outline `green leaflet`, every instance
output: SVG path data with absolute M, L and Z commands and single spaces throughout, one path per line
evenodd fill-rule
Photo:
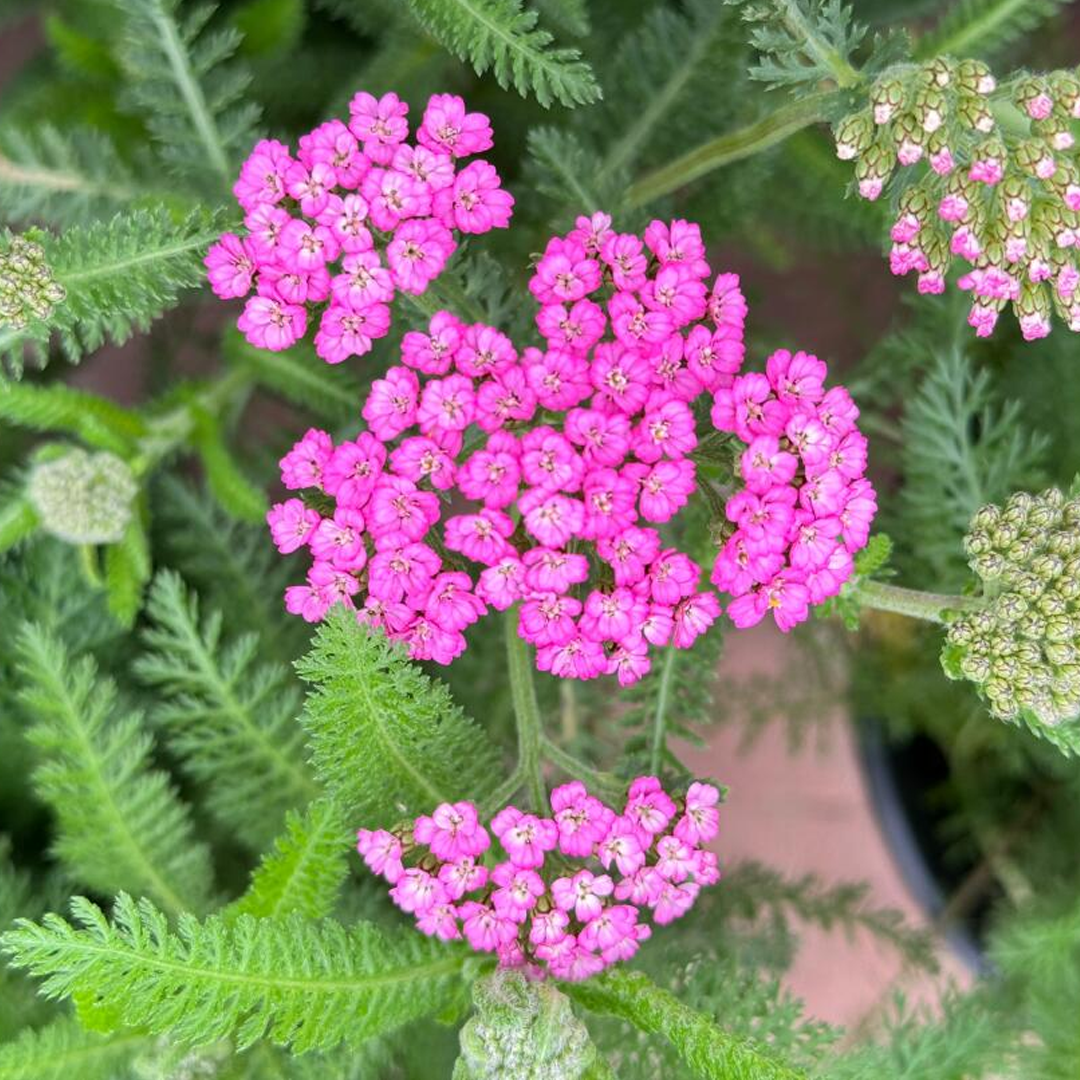
M 708 1080 L 805 1080 L 806 1074 L 778 1062 L 752 1040 L 726 1033 L 707 1016 L 683 1004 L 669 992 L 655 985 L 645 975 L 620 968 L 612 968 L 581 983 L 566 985 L 566 992 L 579 1003 L 594 1012 L 624 1019 L 644 1031 L 662 1035 L 669 1040 L 695 1075 Z
M 348 860 L 354 838 L 340 811 L 327 798 L 310 803 L 303 815 L 290 811 L 286 818 L 286 833 L 276 840 L 272 851 L 265 856 L 253 874 L 248 891 L 227 909 L 227 914 L 233 917 L 246 914 L 261 918 L 277 917 L 296 911 L 308 918 L 321 918 L 332 912 L 342 883 L 348 872 Z
M 152 1040 L 144 1034 L 124 1032 L 107 1036 L 85 1031 L 74 1018 L 65 1017 L 38 1029 L 26 1029 L 14 1039 L 0 1045 L 0 1080 L 113 1080 L 128 1075 L 127 1070 L 136 1056 L 150 1047 Z
M 74 363 L 109 340 L 121 344 L 177 303 L 181 292 L 204 281 L 203 256 L 222 231 L 224 219 L 201 209 L 178 221 L 162 206 L 124 213 L 83 227 L 71 227 L 58 236 L 36 235 L 55 278 L 66 292 L 66 298 L 53 309 L 48 319 L 31 322 L 24 330 L 0 328 L 0 365 L 18 377 L 27 360 L 43 367 L 49 344 L 54 334 L 67 358 Z
M 55 852 L 74 879 L 106 894 L 130 887 L 148 893 L 171 912 L 204 909 L 208 902 L 211 884 L 208 850 L 193 838 L 190 817 L 164 773 L 151 768 L 152 741 L 138 713 L 119 713 L 113 680 L 99 677 L 94 661 L 87 656 L 73 662 L 60 639 L 32 624 L 25 624 L 16 642 L 23 684 L 21 699 L 34 721 L 27 734 L 38 750 L 38 763 L 32 778 L 37 795 L 57 816 Z
M 502 775 L 497 752 L 485 733 L 455 706 L 445 685 L 427 678 L 417 666 L 409 662 L 403 648 L 357 624 L 354 613 L 335 606 L 318 629 L 313 650 L 296 665 L 302 679 L 311 684 L 301 721 L 308 734 L 313 767 L 337 801 L 365 827 L 391 826 L 406 817 L 426 812 L 440 802 L 469 798 L 480 802 L 491 792 Z
M 408 0 L 413 12 L 433 37 L 480 73 L 491 70 L 499 85 L 505 88 L 512 86 L 523 96 L 531 93 L 545 108 L 556 101 L 568 107 L 594 102 L 603 96 L 591 70 L 576 49 L 551 47 L 552 37 L 547 31 L 537 28 L 537 13 L 523 7 L 521 0 Z
M 931 30 L 917 40 L 917 58 L 926 59 L 945 54 L 963 57 L 977 56 L 985 58 L 1005 49 L 1019 38 L 1035 30 L 1065 7 L 1069 0 L 957 0 Z
M 187 772 L 206 789 L 206 807 L 245 844 L 260 851 L 278 834 L 286 810 L 306 804 L 321 793 L 302 757 L 303 734 L 295 719 L 300 707 L 300 691 L 286 665 L 264 659 L 257 634 L 246 634 L 229 641 L 223 637 L 221 613 L 214 611 L 201 617 L 198 602 L 175 572 L 163 571 L 154 579 L 148 603 L 149 625 L 142 636 L 148 651 L 136 661 L 135 670 L 142 681 L 158 690 L 162 700 L 152 713 Z
M 189 914 L 181 917 L 175 932 L 152 903 L 122 894 L 116 898 L 112 923 L 92 902 L 78 897 L 71 903 L 75 925 L 54 914 L 37 923 L 24 920 L 0 939 L 0 945 L 16 965 L 43 979 L 42 992 L 54 998 L 91 993 L 97 1005 L 124 1026 L 169 1035 L 176 1043 L 202 1045 L 230 1036 L 241 1050 L 266 1037 L 297 1052 L 360 1044 L 418 1018 L 441 1012 L 459 1000 L 465 988 L 462 973 L 466 952 L 437 944 L 411 929 L 391 934 L 363 922 L 346 929 L 332 920 L 309 921 L 296 914 L 278 919 L 257 919 L 245 914 L 234 922 L 215 915 L 201 922 Z

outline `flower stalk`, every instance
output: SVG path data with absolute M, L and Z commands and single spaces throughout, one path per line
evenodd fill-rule
M 518 772 L 535 810 L 542 814 L 548 800 L 542 772 L 541 748 L 543 732 L 532 672 L 533 667 L 526 642 L 519 636 L 516 604 L 505 618 L 505 640 L 508 672 L 518 740 Z
M 949 613 L 976 609 L 983 604 L 979 598 L 914 590 L 874 580 L 866 580 L 858 584 L 858 596 L 863 606 L 944 625 L 951 621 Z

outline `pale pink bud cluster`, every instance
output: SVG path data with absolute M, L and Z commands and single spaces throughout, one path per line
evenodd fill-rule
M 1026 341 L 1048 335 L 1053 311 L 1073 330 L 1080 330 L 1080 273 L 1075 252 L 1080 246 L 1080 172 L 1073 156 L 1073 122 L 1080 117 L 1080 80 L 1065 72 L 1013 80 L 997 95 L 1022 116 L 1029 130 L 1000 126 L 986 97 L 998 87 L 983 64 L 938 59 L 902 75 L 885 73 L 870 91 L 873 108 L 848 118 L 838 128 L 838 155 L 858 159 L 859 193 L 868 199 L 877 199 L 896 166 L 913 166 L 925 159 L 929 167 L 899 195 L 899 214 L 891 230 L 890 268 L 895 275 L 917 274 L 919 293 L 942 293 L 954 258 L 971 265 L 956 284 L 974 297 L 968 320 L 980 338 L 991 334 L 1004 307 L 1011 305 Z
M 813 355 L 781 349 L 768 358 L 765 374 L 750 373 L 737 377 L 731 387 L 717 391 L 711 416 L 717 429 L 733 432 L 748 445 L 739 464 L 745 487 L 728 500 L 725 514 L 736 527 L 715 561 L 711 581 L 734 597 L 727 614 L 738 627 L 750 627 L 770 613 L 783 632 L 808 618 L 809 608 L 837 595 L 853 571 L 853 554 L 865 546 L 877 507 L 874 489 L 865 476 L 868 442 L 855 426 L 859 410 L 843 386 L 825 390 L 826 364 Z
M 402 831 L 358 830 L 358 850 L 371 870 L 389 881 L 393 903 L 415 917 L 418 930 L 445 941 L 465 939 L 474 950 L 495 954 L 501 967 L 523 968 L 530 976 L 580 981 L 634 955 L 653 931 L 646 919 L 663 926 L 683 916 L 693 905 L 701 887 L 716 883 L 720 876 L 716 854 L 703 848 L 718 835 L 720 791 L 713 785 L 694 782 L 680 800 L 672 799 L 655 777 L 639 777 L 631 785 L 621 814 L 589 794 L 580 780 L 565 784 L 551 791 L 551 817 L 540 817 L 507 805 L 484 828 L 473 803 L 443 804 Z M 491 833 L 497 840 L 501 856 L 493 848 Z
M 237 325 L 254 346 L 276 351 L 296 343 L 316 320 L 315 348 L 321 358 L 335 364 L 370 351 L 373 341 L 389 333 L 390 305 L 397 291 L 418 295 L 440 274 L 457 245 L 456 234 L 479 234 L 508 225 L 514 201 L 490 163 L 479 159 L 461 167 L 462 160 L 492 147 L 492 131 L 486 115 L 468 112 L 461 98 L 444 93 L 431 96 L 412 145 L 407 122 L 408 105 L 391 92 L 378 98 L 361 91 L 351 101 L 349 123 L 331 119 L 300 138 L 295 156 L 278 140 L 261 140 L 244 163 L 233 191 L 245 215 L 246 236 L 227 233 L 210 249 L 205 261 L 212 290 L 224 300 L 249 296 Z

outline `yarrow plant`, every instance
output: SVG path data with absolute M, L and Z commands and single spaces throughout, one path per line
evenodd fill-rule
M 1001 89 L 988 68 L 978 61 L 939 58 L 920 65 L 888 70 L 873 83 L 868 108 L 844 119 L 835 129 L 837 156 L 855 160 L 858 193 L 873 201 L 881 195 L 897 167 L 919 169 L 918 180 L 896 179 L 898 216 L 891 229 L 890 267 L 895 275 L 917 274 L 919 293 L 942 293 L 953 257 L 970 264 L 956 284 L 975 298 L 968 321 L 980 337 L 990 336 L 1003 308 L 1010 303 L 1026 341 L 1047 336 L 1054 310 L 1072 331 L 1080 330 L 1080 272 L 1072 250 L 1080 245 L 1080 169 L 1076 161 L 1073 123 L 1080 115 L 1080 80 L 1073 71 L 1018 77 Z
M 278 140 L 260 140 L 244 163 L 233 191 L 245 217 L 246 236 L 226 232 L 207 254 L 206 265 L 211 288 L 222 299 L 249 297 L 237 325 L 252 345 L 278 352 L 297 342 L 318 321 L 314 342 L 317 354 L 332 365 L 365 353 L 390 330 L 390 305 L 397 291 L 420 296 L 443 270 L 462 234 L 473 235 L 508 226 L 514 202 L 492 165 L 483 159 L 461 162 L 492 147 L 492 129 L 485 114 L 468 112 L 460 96 L 437 94 L 430 98 L 412 143 L 408 142 L 408 105 L 391 92 L 377 98 L 362 90 L 351 99 L 349 124 L 332 118 L 299 139 L 295 155 Z
M 672 799 L 656 777 L 642 776 L 631 782 L 621 814 L 588 793 L 584 784 L 577 780 L 555 788 L 550 795 L 551 817 L 540 817 L 509 805 L 498 812 L 485 829 L 472 802 L 445 804 L 396 831 L 359 829 L 358 850 L 371 870 L 391 883 L 390 897 L 400 909 L 415 916 L 418 930 L 444 940 L 464 939 L 477 951 L 496 954 L 500 967 L 524 969 L 530 976 L 579 981 L 632 957 L 652 932 L 646 917 L 663 926 L 687 914 L 702 887 L 716 883 L 720 877 L 716 854 L 703 847 L 718 835 L 720 789 L 695 781 L 679 799 Z M 491 833 L 496 837 L 504 857 L 493 855 Z
M 735 376 L 743 364 L 746 305 L 734 274 L 711 275 L 699 229 L 688 221 L 652 222 L 642 237 L 614 232 L 608 214 L 579 218 L 574 232 L 550 240 L 528 285 L 540 305 L 535 320 L 547 347 L 518 349 L 500 330 L 438 312 L 425 333 L 411 332 L 402 341 L 402 363 L 375 382 L 362 411 L 369 430 L 338 446 L 323 432 L 311 430 L 282 461 L 282 480 L 291 489 L 317 489 L 335 501 L 325 514 L 297 497 L 274 506 L 267 517 L 281 553 L 307 547 L 315 559 L 306 584 L 286 591 L 287 609 L 315 622 L 336 602 L 357 606 L 360 620 L 408 643 L 412 657 L 448 663 L 466 647 L 462 632 L 486 612 L 520 603 L 520 634 L 536 647 L 539 670 L 581 680 L 614 673 L 625 686 L 650 670 L 649 646 L 689 647 L 722 612 L 717 595 L 700 587 L 701 567 L 666 541 L 657 527 L 672 520 L 696 490 L 697 401 L 712 394 L 713 425 L 748 442 L 741 466 L 750 491 L 729 501 L 728 513 L 741 527 L 717 560 L 712 580 L 738 598 L 730 613 L 738 625 L 750 625 L 771 609 L 783 630 L 806 618 L 809 605 L 836 594 L 851 571 L 850 553 L 865 544 L 875 503 L 864 472 L 865 442 L 853 426 L 857 411 L 844 390 L 823 391 L 825 365 L 811 356 L 776 353 L 766 375 Z M 475 512 L 451 514 L 442 524 L 443 498 L 480 504 Z M 474 581 L 457 556 L 484 567 Z

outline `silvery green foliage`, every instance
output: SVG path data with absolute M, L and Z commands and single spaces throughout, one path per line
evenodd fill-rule
M 511 1076 L 517 1080 L 579 1080 L 594 1063 L 596 1052 L 584 1024 L 574 1016 L 569 999 L 548 982 L 529 982 L 519 971 L 499 970 L 494 974 L 475 983 L 473 989 L 475 1012 L 460 1032 L 461 1051 L 452 1080 L 501 1080 Z
M 28 477 L 28 494 L 44 530 L 73 544 L 109 544 L 121 541 L 132 517 L 134 500 L 138 492 L 138 485 L 128 465 L 110 452 L 89 453 L 80 449 L 72 449 L 61 457 L 39 462 Z
M 990 504 L 976 512 L 964 543 L 972 569 L 982 581 L 986 604 L 951 623 L 943 656 L 946 672 L 975 682 L 994 716 L 1010 722 L 1022 722 L 1069 753 L 1080 751 L 1080 651 L 1075 644 L 1080 636 L 1080 498 L 1067 499 L 1058 489 L 1050 489 L 1039 495 L 1017 493 L 1002 507 Z
M 47 319 L 55 305 L 61 303 L 66 295 L 64 288 L 55 281 L 52 270 L 46 261 L 44 252 L 40 245 L 17 235 L 0 255 L 0 324 L 19 330 L 25 328 L 31 319 Z

